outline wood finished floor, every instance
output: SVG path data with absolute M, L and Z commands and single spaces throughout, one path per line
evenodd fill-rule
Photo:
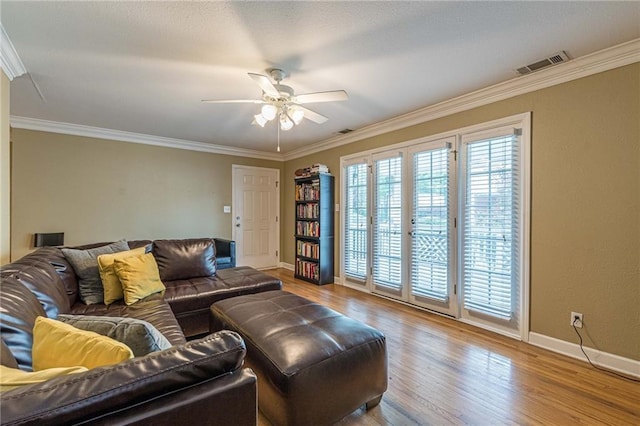
M 293 278 L 293 272 L 283 269 L 264 271 L 280 278 L 286 290 L 322 304 L 383 331 L 387 340 L 389 385 L 380 405 L 367 412 L 362 408 L 341 420 L 340 425 L 640 425 L 640 384 L 618 378 L 596 370 L 585 363 L 456 321 L 337 285 L 318 286 Z M 270 425 L 269 421 L 260 413 L 259 426 Z

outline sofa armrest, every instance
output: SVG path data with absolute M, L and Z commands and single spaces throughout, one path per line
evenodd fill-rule
M 215 411 L 224 413 L 228 406 L 227 398 L 213 398 L 209 401 L 202 401 L 202 395 L 216 394 L 216 390 L 228 391 L 238 386 L 243 390 L 233 396 L 239 409 L 243 407 L 247 410 L 246 424 L 250 424 L 255 414 L 256 385 L 255 378 L 250 370 L 241 370 L 246 350 L 243 340 L 238 334 L 228 331 L 222 331 L 194 341 L 162 351 L 129 360 L 112 366 L 93 369 L 84 373 L 60 377 L 41 383 L 25 386 L 2 393 L 0 404 L 3 424 L 67 424 L 85 422 L 108 422 L 117 418 L 124 423 L 123 418 L 135 419 L 134 423 L 151 424 L 169 413 L 184 413 L 185 418 L 207 418 L 202 416 L 209 415 L 216 416 Z
M 230 263 L 224 266 L 227 267 L 236 267 L 236 241 L 219 238 L 213 238 L 214 242 L 216 251 L 216 257 L 226 257 L 230 258 Z

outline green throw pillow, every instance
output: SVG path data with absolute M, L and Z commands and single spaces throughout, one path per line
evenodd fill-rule
M 87 331 L 92 331 L 101 335 L 106 336 L 125 344 L 130 348 L 135 356 L 142 356 L 152 352 L 160 351 L 170 348 L 172 345 L 154 326 L 147 322 L 139 319 L 117 317 L 76 315 L 60 314 L 57 319 L 79 329 Z
M 67 260 L 72 266 L 79 279 L 79 292 L 81 300 L 87 305 L 96 304 L 104 303 L 104 290 L 99 272 L 97 257 L 103 254 L 110 254 L 129 250 L 129 246 L 125 240 L 121 240 L 111 244 L 86 250 L 82 250 L 65 248 L 61 250 Z

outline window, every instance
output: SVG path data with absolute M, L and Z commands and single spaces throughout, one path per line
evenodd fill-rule
M 402 246 L 402 217 L 403 213 L 402 196 L 402 156 L 394 153 L 388 158 L 386 154 L 381 158 L 375 158 L 374 163 L 374 193 L 373 224 L 373 279 L 375 284 L 396 291 L 401 290 Z
M 411 259 L 411 271 L 412 293 L 417 296 L 428 297 L 444 303 L 449 298 L 449 278 L 448 274 L 450 257 L 449 253 L 449 167 L 450 147 L 440 148 L 417 152 L 413 155 L 413 205 L 411 239 L 412 254 Z
M 462 136 L 462 150 L 464 186 L 462 215 L 464 219 L 461 240 L 461 271 L 463 316 L 473 317 L 478 315 L 492 317 L 506 327 L 516 329 L 519 322 L 521 278 L 520 274 L 522 238 L 521 229 L 523 213 L 521 203 L 522 186 L 521 177 L 521 153 L 518 129 L 506 128 L 481 133 L 469 134 Z
M 344 256 L 344 273 L 349 277 L 357 280 L 364 281 L 367 274 L 367 262 L 368 240 L 367 230 L 368 220 L 367 186 L 368 176 L 368 166 L 366 162 L 347 165 L 344 170 L 344 190 L 346 194 L 344 205 L 344 239 L 345 243 L 343 252 Z

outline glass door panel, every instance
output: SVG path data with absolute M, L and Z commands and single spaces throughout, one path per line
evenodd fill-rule
M 409 296 L 409 301 L 449 315 L 455 315 L 457 308 L 454 291 L 455 278 L 454 231 L 452 224 L 455 210 L 452 206 L 453 194 L 452 190 L 454 174 L 451 147 L 456 141 L 452 139 L 448 141 L 441 141 L 423 144 L 410 149 L 411 161 L 411 222 L 409 226 L 410 245 L 409 268 L 411 286 Z
M 403 178 L 403 161 L 402 154 L 397 152 L 392 154 L 374 158 L 373 187 L 373 243 L 372 270 L 373 290 L 396 297 L 401 297 L 403 293 L 402 283 L 403 273 L 402 257 L 403 235 L 403 208 L 402 204 Z

